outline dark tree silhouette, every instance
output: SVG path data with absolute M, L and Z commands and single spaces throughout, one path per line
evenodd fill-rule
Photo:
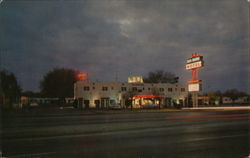
M 179 77 L 178 77 L 173 74 L 169 72 L 165 72 L 161 70 L 157 70 L 154 72 L 149 72 L 147 77 L 144 77 L 143 79 L 145 83 L 178 83 L 178 81 Z
M 73 97 L 73 94 L 74 84 L 77 80 L 77 71 L 70 69 L 60 68 L 56 68 L 49 72 L 45 75 L 40 83 L 40 87 L 42 95 L 45 97 L 55 97 L 63 99 L 67 97 Z
M 30 97 L 41 97 L 41 94 L 38 92 L 28 91 L 24 91 L 20 94 L 23 96 Z
M 21 88 L 17 81 L 17 80 L 14 74 L 5 70 L 0 70 L 0 95 L 1 105 L 9 106 L 14 103 L 17 103 L 19 100 L 20 95 L 21 91 Z

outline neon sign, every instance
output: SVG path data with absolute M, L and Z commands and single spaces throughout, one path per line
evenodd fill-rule
M 186 65 L 186 69 L 188 70 L 202 67 L 203 66 L 203 62 L 202 61 L 198 61 L 198 62 L 191 63 Z
M 77 76 L 78 80 L 83 81 L 87 81 L 88 77 L 88 73 L 81 73 L 77 74 Z

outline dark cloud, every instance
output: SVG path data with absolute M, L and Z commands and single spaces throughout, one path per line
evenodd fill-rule
M 145 75 L 150 71 L 161 69 L 172 72 L 179 76 L 184 83 L 191 78 L 191 73 L 185 70 L 185 60 L 194 52 L 199 52 L 203 54 L 205 59 L 205 66 L 200 72 L 201 78 L 204 82 L 204 90 L 236 88 L 247 91 L 249 83 L 247 79 L 250 70 L 249 61 L 249 55 L 247 49 L 248 33 L 248 10 L 247 1 L 229 0 L 212 1 L 208 0 L 142 0 L 98 0 L 76 1 L 56 0 L 54 1 L 5 1 L 0 5 L 1 27 L 1 66 L 15 73 L 24 89 L 38 90 L 39 82 L 44 74 L 55 67 L 66 67 L 89 73 L 92 80 L 114 80 L 117 73 L 119 80 L 125 81 L 128 75 Z

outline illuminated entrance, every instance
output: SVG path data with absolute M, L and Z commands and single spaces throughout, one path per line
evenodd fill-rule
M 155 107 L 159 107 L 159 105 L 161 105 L 162 100 L 163 96 L 159 95 L 136 95 L 134 96 L 133 97 L 133 103 L 132 103 L 135 108 L 140 108 L 153 107 L 151 108 Z

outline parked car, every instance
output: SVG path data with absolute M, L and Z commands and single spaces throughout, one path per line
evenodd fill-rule
M 121 109 L 122 108 L 120 104 L 112 104 L 108 107 L 111 109 Z

